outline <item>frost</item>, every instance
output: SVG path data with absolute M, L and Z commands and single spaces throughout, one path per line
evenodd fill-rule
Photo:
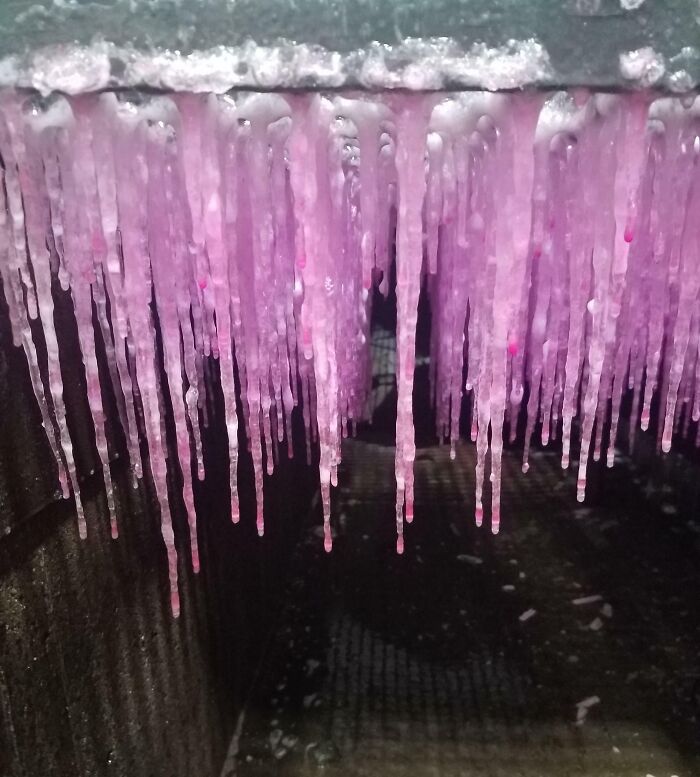
M 646 47 L 620 54 L 620 72 L 625 79 L 636 81 L 642 86 L 649 87 L 659 82 L 664 75 L 666 68 L 664 58 L 661 54 L 656 52 L 652 47 Z

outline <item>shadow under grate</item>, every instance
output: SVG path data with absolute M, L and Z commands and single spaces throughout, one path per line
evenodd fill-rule
M 223 774 L 244 777 L 325 774 L 340 777 L 432 776 L 619 777 L 643 775 L 691 777 L 700 773 L 700 729 L 697 690 L 700 620 L 696 605 L 700 585 L 699 544 L 694 519 L 683 512 L 688 501 L 678 489 L 675 502 L 629 459 L 617 470 L 594 477 L 587 506 L 576 504 L 573 477 L 561 475 L 556 454 L 538 451 L 528 476 L 522 476 L 516 454 L 504 457 L 503 531 L 499 538 L 473 526 L 473 446 L 462 444 L 453 463 L 445 446 L 419 449 L 416 465 L 416 519 L 406 530 L 406 554 L 395 556 L 393 448 L 349 440 L 334 506 L 334 553 L 325 556 L 315 514 L 297 552 L 285 610 L 271 647 L 265 655 L 237 744 L 237 757 L 226 765 Z

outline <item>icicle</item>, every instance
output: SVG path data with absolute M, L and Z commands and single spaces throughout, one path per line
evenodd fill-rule
M 276 287 L 274 295 L 277 357 L 275 369 L 279 382 L 276 395 L 276 411 L 278 415 L 278 443 L 286 439 L 289 459 L 293 454 L 292 425 L 292 412 L 295 405 L 296 365 L 296 329 L 294 321 L 294 259 L 291 238 L 290 217 L 285 148 L 291 126 L 291 118 L 284 116 L 270 126 L 271 160 L 271 197 L 274 219 L 274 234 L 273 281 Z M 284 427 L 280 417 L 283 409 Z
M 69 105 L 63 101 L 56 104 L 51 112 L 30 125 L 30 131 L 35 133 L 31 140 L 31 153 L 38 153 L 41 143 L 41 134 L 51 132 L 50 116 L 56 116 L 58 161 L 64 197 L 63 219 L 65 226 L 65 253 L 64 262 L 73 301 L 80 348 L 85 370 L 88 400 L 92 417 L 98 455 L 102 466 L 112 537 L 118 537 L 116 509 L 113 484 L 111 478 L 105 419 L 93 331 L 92 289 L 96 286 L 93 257 L 104 243 L 97 211 L 99 204 L 95 195 L 95 179 L 89 142 L 89 123 L 75 122 Z
M 337 463 L 339 447 L 337 424 L 337 375 L 334 358 L 335 322 L 333 296 L 336 290 L 326 229 L 330 203 L 328 172 L 329 135 L 332 105 L 319 95 L 307 101 L 300 99 L 294 105 L 294 123 L 290 140 L 290 179 L 295 202 L 296 228 L 296 263 L 301 271 L 304 289 L 304 297 L 301 309 L 301 343 L 304 359 L 313 360 L 316 394 L 316 411 L 320 448 L 319 468 L 324 528 L 324 548 L 330 552 L 332 545 L 330 522 L 330 490 L 332 469 Z M 313 391 L 310 385 L 309 398 L 311 403 Z
M 147 229 L 148 219 L 147 204 L 141 194 L 148 187 L 148 170 L 144 132 L 145 115 L 133 105 L 125 104 L 119 109 L 114 130 L 115 159 L 120 161 L 115 165 L 117 185 L 117 203 L 119 212 L 124 281 L 124 296 L 130 328 L 134 335 L 134 363 L 144 414 L 144 421 L 149 450 L 149 462 L 161 514 L 161 530 L 167 553 L 171 608 L 174 616 L 179 616 L 179 603 L 177 559 L 167 485 L 166 452 L 167 443 L 162 434 L 162 418 L 159 400 L 159 370 L 157 362 L 154 325 L 150 309 L 152 292 Z
M 191 228 L 191 249 L 193 257 L 199 305 L 202 311 L 202 319 L 204 338 L 204 353 L 208 356 L 210 352 L 217 354 L 218 348 L 214 318 L 214 306 L 213 295 L 210 285 L 210 271 L 205 247 L 204 222 L 204 202 L 201 189 L 202 159 L 201 125 L 203 117 L 203 101 L 199 95 L 185 94 L 177 97 L 182 122 L 183 140 L 180 146 L 185 177 L 185 188 L 189 205 L 189 220 Z
M 163 104 L 163 121 L 151 123 L 146 132 L 146 151 L 149 171 L 147 194 L 148 216 L 148 247 L 151 265 L 156 305 L 162 337 L 165 370 L 173 410 L 179 463 L 182 475 L 184 503 L 190 530 L 190 542 L 192 565 L 195 572 L 199 572 L 199 558 L 192 477 L 191 450 L 187 424 L 188 415 L 186 399 L 183 392 L 184 367 L 181 359 L 180 310 L 189 311 L 189 291 L 187 254 L 184 242 L 177 238 L 181 215 L 177 202 L 181 192 L 177 155 L 173 148 L 175 131 L 174 118 L 169 105 Z M 212 210 L 220 204 L 216 201 L 211 206 Z
M 429 170 L 426 197 L 426 219 L 427 235 L 426 246 L 428 261 L 428 271 L 434 275 L 437 271 L 439 243 L 439 229 L 443 195 L 441 183 L 443 164 L 443 139 L 439 133 L 433 132 L 428 135 L 427 144 L 429 163 Z
M 396 124 L 397 128 L 396 155 L 398 211 L 396 243 L 397 287 L 397 346 L 396 369 L 398 396 L 396 430 L 396 464 L 397 498 L 396 502 L 397 552 L 404 553 L 403 525 L 403 511 L 409 522 L 413 515 L 413 465 L 415 458 L 415 439 L 412 408 L 417 314 L 422 262 L 422 207 L 426 184 L 424 161 L 429 105 L 425 98 L 407 98 L 396 106 L 397 111 Z
M 630 448 L 639 425 L 648 430 L 658 400 L 657 445 L 668 452 L 675 434 L 695 434 L 689 425 L 700 421 L 700 188 L 697 184 L 700 100 L 592 95 L 582 92 L 552 95 L 542 107 L 535 96 L 476 93 L 434 96 L 208 95 L 59 97 L 27 103 L 11 91 L 0 97 L 0 272 L 15 345 L 23 348 L 64 496 L 74 492 L 81 536 L 86 532 L 66 415 L 52 294 L 71 291 L 113 535 L 116 518 L 101 381 L 112 382 L 136 483 L 142 472 L 139 432 L 145 434 L 168 560 L 172 610 L 179 612 L 177 564 L 167 477 L 179 465 L 194 568 L 198 568 L 194 462 L 199 480 L 205 478 L 201 424 L 215 423 L 217 358 L 228 442 L 232 521 L 239 521 L 239 425 L 243 425 L 254 472 L 258 533 L 264 533 L 264 470 L 271 476 L 285 438 L 289 457 L 300 446 L 291 439 L 294 407 L 301 406 L 308 462 L 318 453 L 325 549 L 331 548 L 331 488 L 338 482 L 343 440 L 366 417 L 371 376 L 370 326 L 373 283 L 386 296 L 395 244 L 397 277 L 397 336 L 396 517 L 398 553 L 404 551 L 403 524 L 413 519 L 415 439 L 412 404 L 418 300 L 423 277 L 432 307 L 429 376 L 438 436 L 455 459 L 463 391 L 469 394 L 471 437 L 476 443 L 475 519 L 481 525 L 489 449 L 492 532 L 499 531 L 504 423 L 515 441 L 523 398 L 528 389 L 523 466 L 526 472 L 537 425 L 542 445 L 561 438 L 563 468 L 570 466 L 573 435 L 581 434 L 576 493 L 583 500 L 589 455 L 598 460 L 608 433 L 607 464 L 613 466 L 624 395 L 632 391 Z M 48 352 L 41 366 L 29 323 L 38 318 Z M 177 450 L 169 451 L 165 410 L 171 412 Z M 98 365 L 98 336 L 104 346 L 106 364 Z
M 220 372 L 229 455 L 229 476 L 232 522 L 238 522 L 240 514 L 237 479 L 238 457 L 238 421 L 236 409 L 233 350 L 233 329 L 240 331 L 240 325 L 232 327 L 231 315 L 232 305 L 231 272 L 226 245 L 226 221 L 235 226 L 237 202 L 236 176 L 231 174 L 231 168 L 235 165 L 237 116 L 233 104 L 225 103 L 220 110 L 216 98 L 209 98 L 206 108 L 207 132 L 205 136 L 202 175 L 202 195 L 204 199 L 204 228 L 207 251 L 210 263 L 219 350 Z M 195 429 L 196 406 L 195 393 L 197 389 L 194 376 L 190 367 L 188 379 L 190 383 L 190 423 Z M 235 307 L 234 316 L 240 317 L 240 302 Z M 222 180 L 220 166 L 223 158 L 223 172 L 229 174 Z
M 372 272 L 375 265 L 375 248 L 377 240 L 377 223 L 379 207 L 378 167 L 380 150 L 381 120 L 388 117 L 388 109 L 380 102 L 374 102 L 367 100 L 350 100 L 338 98 L 335 103 L 339 111 L 350 118 L 356 126 L 360 152 L 359 173 L 361 237 L 361 269 L 363 286 L 368 289 L 372 286 Z
M 677 254 L 674 253 L 672 261 L 679 264 L 674 272 L 682 274 L 682 283 L 678 283 L 678 297 L 676 303 L 676 315 L 670 335 L 667 339 L 667 358 L 669 365 L 663 376 L 669 383 L 665 400 L 665 415 L 662 430 L 662 448 L 665 453 L 670 451 L 678 394 L 689 342 L 691 319 L 697 310 L 700 281 L 699 231 L 700 223 L 700 186 L 697 181 L 698 159 L 700 155 L 700 138 L 697 134 L 697 128 L 693 126 L 689 138 L 685 133 L 681 146 L 682 168 L 693 170 L 686 200 L 680 203 L 683 216 L 678 223 L 680 234 L 676 236 L 679 241 Z M 695 109 L 693 119 L 700 113 L 700 101 Z
M 281 397 L 281 380 L 277 352 L 279 345 L 275 315 L 274 282 L 274 230 L 270 196 L 269 126 L 290 112 L 287 103 L 280 97 L 272 95 L 256 95 L 248 98 L 238 109 L 248 122 L 244 171 L 245 181 L 243 190 L 247 191 L 245 218 L 248 222 L 251 245 L 250 264 L 245 273 L 244 280 L 248 293 L 243 305 L 247 374 L 247 396 L 250 424 L 249 442 L 252 451 L 256 488 L 257 512 L 257 529 L 261 537 L 264 531 L 262 466 L 265 457 L 268 476 L 273 472 L 272 436 L 270 418 L 273 397 Z M 273 388 L 272 397 L 269 388 L 271 383 Z
M 502 157 L 499 181 L 502 187 L 497 193 L 497 207 L 501 217 L 496 226 L 496 257 L 498 264 L 495 283 L 496 305 L 494 312 L 494 327 L 491 408 L 490 412 L 492 432 L 491 449 L 492 506 L 491 527 L 494 534 L 499 531 L 500 513 L 501 461 L 503 443 L 503 422 L 506 399 L 506 359 L 519 346 L 523 333 L 517 330 L 519 296 L 521 291 L 530 236 L 531 195 L 534 163 L 531 147 L 536 125 L 538 102 L 534 99 L 526 97 L 511 106 L 507 116 L 507 124 L 501 130 Z
M 54 306 L 51 288 L 51 275 L 46 236 L 50 223 L 48 197 L 44 192 L 40 152 L 34 141 L 33 134 L 25 124 L 18 99 L 6 94 L 0 107 L 4 115 L 8 132 L 7 146 L 0 137 L 0 153 L 15 160 L 18 176 L 17 183 L 22 185 L 21 202 L 14 202 L 17 210 L 13 212 L 12 204 L 8 202 L 16 224 L 23 223 L 23 235 L 15 235 L 15 254 L 25 253 L 25 235 L 26 231 L 26 253 L 30 256 L 34 280 L 34 286 L 29 277 L 28 266 L 22 262 L 20 268 L 27 294 L 30 318 L 32 316 L 32 293 L 36 292 L 36 304 L 41 322 L 46 346 L 49 387 L 53 402 L 58 433 L 70 484 L 74 496 L 80 537 L 84 538 L 88 532 L 83 511 L 72 444 L 68 429 L 63 394 L 63 383 L 60 366 L 59 349 L 54 320 Z M 6 183 L 11 179 L 6 175 Z
M 124 403 L 126 418 L 124 430 L 128 440 L 129 454 L 134 477 L 134 487 L 142 476 L 142 467 L 135 407 L 134 389 L 127 356 L 128 320 L 124 296 L 122 266 L 118 229 L 119 218 L 118 213 L 114 153 L 112 145 L 112 128 L 116 107 L 115 97 L 104 95 L 91 113 L 92 137 L 103 235 L 107 248 L 102 254 L 104 283 L 110 306 L 112 329 L 115 345 L 114 349 L 119 383 Z
M 600 160 L 596 178 L 595 205 L 589 216 L 593 219 L 594 239 L 592 257 L 592 297 L 586 305 L 590 318 L 590 336 L 588 350 L 588 361 L 589 379 L 582 399 L 583 409 L 580 456 L 577 482 L 577 500 L 584 501 L 587 463 L 600 385 L 605 365 L 605 330 L 610 300 L 611 269 L 614 250 L 614 237 L 615 231 L 614 210 L 615 141 L 619 131 L 619 106 L 612 99 L 601 98 L 596 107 L 599 113 L 594 122 L 595 141 Z
M 31 331 L 20 280 L 20 275 L 12 258 L 15 254 L 15 246 L 8 233 L 5 194 L 5 187 L 0 184 L 0 275 L 2 279 L 5 297 L 9 309 L 14 344 L 23 348 L 27 360 L 32 386 L 40 411 L 45 432 L 58 469 L 59 484 L 64 498 L 68 498 L 68 475 L 61 455 L 60 440 L 51 415 L 51 411 L 44 387 L 39 367 L 38 358 Z

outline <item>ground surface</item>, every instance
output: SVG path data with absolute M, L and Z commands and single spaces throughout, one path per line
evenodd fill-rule
M 395 556 L 393 447 L 365 440 L 348 442 L 334 507 L 336 537 L 332 555 L 324 555 L 317 512 L 310 516 L 305 541 L 299 546 L 278 630 L 264 654 L 255 686 L 223 773 L 227 777 L 289 777 L 324 773 L 330 777 L 574 777 L 697 777 L 700 773 L 700 524 L 697 489 L 685 459 L 662 462 L 642 456 L 594 477 L 585 507 L 575 503 L 573 476 L 562 476 L 555 453 L 536 452 L 528 476 L 522 476 L 517 452 L 506 453 L 501 536 L 473 526 L 473 445 L 463 442 L 453 463 L 446 447 L 419 448 L 416 466 L 416 519 L 408 529 L 405 556 Z M 573 600 L 595 596 L 601 599 L 578 605 Z M 532 608 L 536 612 L 524 622 L 519 617 Z

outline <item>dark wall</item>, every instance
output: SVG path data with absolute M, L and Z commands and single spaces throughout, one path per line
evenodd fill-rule
M 67 300 L 59 294 L 57 314 L 70 420 L 80 465 L 88 538 L 80 541 L 72 502 L 55 499 L 56 476 L 33 397 L 22 352 L 12 346 L 6 310 L 0 307 L 0 682 L 0 776 L 5 777 L 100 777 L 107 774 L 127 777 L 207 777 L 220 772 L 229 739 L 273 623 L 299 518 L 308 507 L 312 470 L 285 460 L 274 476 L 266 479 L 266 537 L 257 538 L 250 486 L 250 462 L 241 457 L 242 521 L 236 528 L 230 522 L 226 448 L 217 407 L 205 441 L 206 482 L 197 486 L 201 574 L 191 574 L 187 544 L 179 543 L 182 616 L 176 621 L 170 616 L 165 555 L 152 488 L 146 478 L 136 491 L 132 488 L 118 430 L 112 430 L 115 456 L 112 469 L 117 491 L 120 539 L 111 541 L 101 472 L 90 473 L 96 460 L 82 386 L 84 381 Z M 171 490 L 178 539 L 188 536 L 179 502 L 179 484 L 173 479 Z

